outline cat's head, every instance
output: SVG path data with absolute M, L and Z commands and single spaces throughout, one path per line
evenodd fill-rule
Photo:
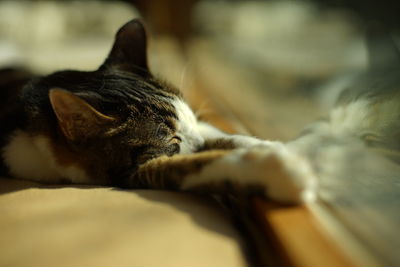
M 32 123 L 30 127 L 32 131 L 46 132 L 51 149 L 58 164 L 77 166 L 87 174 L 86 181 L 77 181 L 72 177 L 63 177 L 74 182 L 95 183 L 119 183 L 121 178 L 126 176 L 140 165 L 151 159 L 163 155 L 170 156 L 177 153 L 190 153 L 198 149 L 204 142 L 198 132 L 196 119 L 193 113 L 182 99 L 179 90 L 154 78 L 148 69 L 146 50 L 147 43 L 145 30 L 140 20 L 132 20 L 119 29 L 110 53 L 98 70 L 92 72 L 70 71 L 57 72 L 32 82 L 24 92 L 23 98 L 28 99 L 31 104 L 28 108 Z

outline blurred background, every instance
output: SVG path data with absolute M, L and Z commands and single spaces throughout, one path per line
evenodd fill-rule
M 390 29 L 396 30 L 399 25 L 395 8 L 391 3 L 383 1 L 305 1 L 273 0 L 269 1 L 187 0 L 85 1 L 10 1 L 0 1 L 0 66 L 20 65 L 42 74 L 61 69 L 74 69 L 89 70 L 97 68 L 102 62 L 111 46 L 114 35 L 118 28 L 133 17 L 143 17 L 148 27 L 150 38 L 149 61 L 154 73 L 182 88 L 200 112 L 207 113 L 207 103 L 196 101 L 198 92 L 211 91 L 216 98 L 209 100 L 229 107 L 252 133 L 265 138 L 287 140 L 294 137 L 307 123 L 324 114 L 329 109 L 335 94 L 334 90 L 325 90 L 330 81 L 362 70 L 367 62 L 363 38 L 365 28 L 373 21 L 380 20 Z

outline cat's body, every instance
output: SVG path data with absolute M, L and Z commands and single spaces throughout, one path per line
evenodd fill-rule
M 199 121 L 183 99 L 179 90 L 154 78 L 148 69 L 146 51 L 146 36 L 142 24 L 137 20 L 133 20 L 122 27 L 117 34 L 113 48 L 103 65 L 94 72 L 60 71 L 44 77 L 33 78 L 15 90 L 7 89 L 7 94 L 12 96 L 13 102 L 2 105 L 11 107 L 1 117 L 1 152 L 4 175 L 50 183 L 73 183 L 115 185 L 132 188 L 158 188 L 182 190 L 208 187 L 211 192 L 241 187 L 240 191 L 249 192 L 256 188 L 275 198 L 285 201 L 299 201 L 306 183 L 300 177 L 309 170 L 295 171 L 289 175 L 279 158 L 288 153 L 280 143 L 260 140 L 252 137 L 226 134 L 206 123 Z
M 299 138 L 287 144 L 262 140 L 247 136 L 229 135 L 204 122 L 199 121 L 184 100 L 179 90 L 152 77 L 147 65 L 145 30 L 139 21 L 133 20 L 122 27 L 117 34 L 113 48 L 102 66 L 94 72 L 66 71 L 57 72 L 45 77 L 34 78 L 28 81 L 27 74 L 14 72 L 14 82 L 0 84 L 1 94 L 0 123 L 2 127 L 0 140 L 2 175 L 51 183 L 77 183 L 120 186 L 131 188 L 152 188 L 182 190 L 199 190 L 205 192 L 220 192 L 261 193 L 278 201 L 295 202 L 313 198 L 316 181 L 315 175 L 322 176 L 336 166 L 333 176 L 346 174 L 350 157 L 366 158 L 359 165 L 385 159 L 380 153 L 371 152 L 373 148 L 387 152 L 399 147 L 398 135 L 399 115 L 399 64 L 392 64 L 388 67 L 373 69 L 349 86 L 349 90 L 343 92 L 338 105 L 331 113 L 329 119 L 314 124 Z M 389 153 L 392 158 L 398 159 L 398 153 Z M 5 73 L 4 77 L 10 77 L 10 73 Z

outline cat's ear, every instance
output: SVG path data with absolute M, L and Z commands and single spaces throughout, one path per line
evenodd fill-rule
M 142 23 L 139 19 L 134 19 L 122 26 L 116 34 L 114 43 L 112 49 L 103 65 L 99 68 L 109 67 L 113 67 L 143 75 L 149 75 L 149 71 L 147 61 L 147 37 L 145 29 Z
M 102 114 L 81 98 L 67 91 L 60 89 L 51 89 L 49 92 L 49 99 L 58 121 L 58 123 L 65 137 L 73 141 L 86 139 L 95 136 L 104 131 L 104 128 L 111 124 L 115 119 L 109 116 Z

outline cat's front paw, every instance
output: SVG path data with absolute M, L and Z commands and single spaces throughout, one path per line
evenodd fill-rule
M 259 145 L 248 148 L 238 149 L 226 156 L 208 165 L 200 172 L 190 177 L 184 182 L 183 187 L 187 189 L 208 185 L 219 184 L 226 182 L 238 185 L 244 190 L 252 186 L 262 187 L 266 196 L 276 201 L 288 203 L 298 203 L 308 201 L 314 198 L 315 178 L 308 163 L 303 159 L 289 150 L 283 145 L 269 146 L 271 145 Z
M 308 202 L 314 199 L 315 189 L 315 180 L 314 175 L 307 161 L 298 155 L 290 151 L 284 146 L 276 146 L 272 147 L 261 145 L 250 148 L 242 154 L 241 160 L 251 174 L 252 182 L 257 183 L 261 183 L 264 188 L 265 195 L 270 198 L 279 202 L 294 203 Z

